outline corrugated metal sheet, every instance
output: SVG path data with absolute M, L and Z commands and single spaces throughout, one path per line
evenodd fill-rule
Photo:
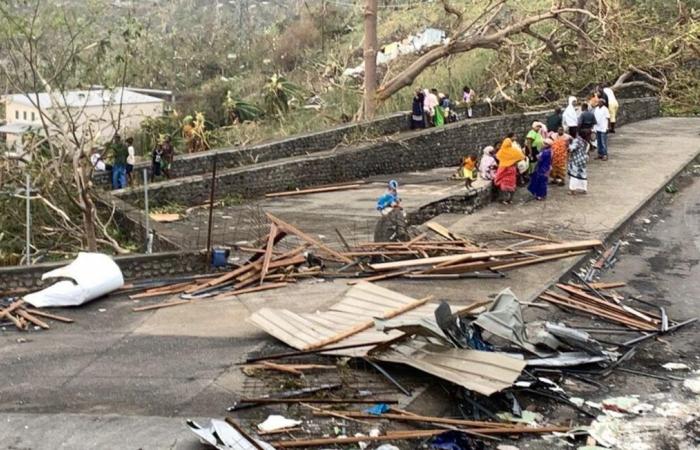
M 487 396 L 512 386 L 527 364 L 526 362 L 500 353 L 452 348 L 431 344 L 422 340 L 415 339 L 394 345 L 389 349 L 373 356 L 377 360 L 404 364 Z
M 338 303 L 330 307 L 328 311 L 313 313 L 295 313 L 290 310 L 263 308 L 251 315 L 247 320 L 261 329 L 294 348 L 301 350 L 335 336 L 358 325 L 410 304 L 418 300 L 367 282 L 362 282 L 349 289 L 344 298 Z M 386 333 L 377 331 L 373 327 L 327 346 L 332 347 L 382 341 L 388 341 L 403 335 L 403 332 L 396 330 Z M 437 303 L 427 303 L 396 317 L 415 320 L 425 317 L 433 316 Z M 364 356 L 370 347 L 361 347 L 335 351 L 328 354 L 348 356 Z

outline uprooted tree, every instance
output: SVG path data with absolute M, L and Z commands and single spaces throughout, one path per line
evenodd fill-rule
M 549 10 L 534 11 L 523 8 L 525 3 L 505 0 L 489 1 L 474 15 L 474 3 L 466 7 L 450 0 L 440 0 L 448 24 L 446 42 L 427 49 L 415 59 L 399 58 L 388 68 L 386 77 L 372 97 L 376 102 L 385 101 L 402 89 L 412 85 L 425 70 L 452 57 L 479 49 L 494 50 L 497 55 L 491 70 L 491 99 L 501 99 L 524 106 L 526 102 L 547 103 L 546 90 L 557 89 L 577 92 L 591 84 L 605 81 L 617 88 L 624 86 L 643 86 L 661 93 L 668 93 L 672 77 L 677 84 L 697 85 L 697 81 L 677 69 L 698 58 L 698 12 L 680 0 L 669 9 L 669 2 L 664 3 L 665 15 L 646 14 L 643 6 L 630 4 L 629 0 L 612 0 L 588 1 L 584 0 L 554 1 Z M 656 12 L 658 5 L 645 5 Z
M 0 5 L 0 51 L 4 59 L 0 67 L 10 91 L 21 94 L 38 113 L 38 123 L 32 132 L 23 137 L 21 145 L 12 152 L 3 152 L 0 178 L 5 195 L 0 198 L 3 203 L 3 234 L 0 249 L 17 249 L 18 229 L 25 221 L 17 205 L 19 186 L 23 186 L 25 174 L 32 176 L 32 201 L 34 205 L 34 234 L 44 247 L 59 254 L 79 248 L 94 251 L 102 245 L 118 253 L 127 252 L 109 231 L 112 214 L 104 221 L 98 213 L 91 180 L 93 169 L 90 159 L 90 149 L 104 144 L 106 129 L 118 129 L 123 117 L 120 97 L 104 98 L 102 112 L 99 116 L 85 116 L 90 95 L 85 96 L 84 104 L 66 94 L 81 83 L 95 81 L 101 85 L 105 78 L 95 71 L 109 54 L 109 34 L 97 37 L 86 33 L 85 14 L 78 18 L 65 9 L 57 8 L 38 0 L 32 2 L 11 2 Z M 114 70 L 115 82 L 123 86 L 128 53 L 116 55 L 121 70 Z M 134 38 L 136 27 L 127 21 L 119 38 L 127 41 Z M 47 93 L 42 96 L 32 95 L 40 92 Z

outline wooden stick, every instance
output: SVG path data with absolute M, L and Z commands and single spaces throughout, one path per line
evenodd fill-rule
M 344 262 L 349 263 L 353 262 L 351 259 L 346 257 L 307 234 L 292 225 L 281 220 L 269 213 L 265 213 L 270 221 L 277 225 L 278 228 L 286 233 L 295 235 L 301 239 L 317 247 L 332 256 L 339 259 Z
M 299 376 L 303 376 L 303 372 L 297 369 L 268 361 L 262 361 L 261 365 L 265 366 L 269 369 L 275 370 Z
M 193 284 L 190 282 L 185 282 L 163 287 L 150 289 L 140 293 L 129 295 L 129 299 L 137 299 L 146 298 L 165 295 L 173 294 L 187 290 Z
M 272 256 L 272 252 L 275 240 L 279 232 L 277 227 L 275 223 L 272 223 L 271 226 L 265 252 L 263 256 L 262 268 L 260 272 L 260 282 L 261 286 L 264 281 L 265 276 L 268 272 Z
M 313 370 L 336 370 L 338 366 L 332 365 L 308 364 L 274 364 L 274 366 L 266 363 L 267 362 L 262 362 L 258 364 L 248 364 L 241 366 L 242 369 L 257 370 L 277 370 L 280 366 L 285 368 L 294 369 L 298 371 Z
M 580 300 L 597 305 L 601 307 L 623 315 L 633 315 L 647 322 L 658 324 L 660 321 L 645 316 L 640 318 L 639 314 L 633 313 L 627 310 L 622 306 L 612 303 L 607 302 L 599 298 L 590 295 L 584 291 L 562 283 L 558 283 L 556 286 L 560 289 L 566 292 L 572 297 L 576 297 Z
M 400 438 L 393 436 L 380 436 L 374 437 L 368 436 L 337 438 L 325 438 L 287 441 L 278 441 L 269 443 L 277 448 L 313 447 L 338 444 L 344 444 L 362 442 L 376 442 L 396 440 L 425 438 L 437 435 L 445 432 L 445 429 L 426 431 L 420 430 L 416 431 L 411 434 L 402 434 Z
M 554 260 L 563 259 L 588 253 L 588 251 L 577 251 L 575 252 L 570 252 L 558 254 L 542 257 L 530 258 L 526 260 L 491 267 L 492 270 L 508 270 L 512 269 L 541 263 Z
M 333 336 L 315 343 L 309 344 L 300 350 L 310 350 L 324 347 L 337 342 L 374 326 L 374 318 L 365 322 L 356 325 Z M 421 306 L 431 299 L 432 299 L 432 295 L 424 298 L 407 304 L 401 307 L 384 314 L 379 318 L 384 319 L 390 319 L 397 316 Z
M 48 324 L 33 316 L 27 312 L 21 309 L 17 309 L 15 313 L 30 322 L 42 328 L 43 329 L 48 329 L 50 328 Z
M 270 404 L 276 404 L 299 403 L 303 402 L 307 403 L 330 404 L 373 404 L 378 403 L 397 404 L 399 400 L 391 399 L 370 399 L 366 398 L 360 399 L 335 399 L 313 398 L 281 398 L 262 397 L 258 398 L 241 398 L 238 403 L 240 404 L 247 403 Z
M 562 241 L 557 240 L 532 234 L 514 231 L 508 230 L 502 230 L 502 232 L 508 234 L 524 238 L 530 239 L 547 242 L 558 243 L 562 243 Z
M 220 294 L 213 297 L 214 300 L 227 300 L 232 299 L 236 296 L 251 293 L 280 288 L 288 285 L 290 283 L 284 282 L 277 283 L 272 283 L 250 288 L 246 288 L 232 291 Z
M 265 197 L 271 198 L 274 197 L 282 197 L 300 195 L 315 193 L 332 192 L 332 191 L 347 190 L 356 189 L 363 186 L 363 184 L 355 183 L 357 184 L 342 184 L 331 186 L 289 191 L 271 193 L 265 194 Z
M 325 411 L 329 416 L 346 420 L 354 422 L 362 423 L 367 425 L 371 425 L 371 422 L 364 421 L 362 420 L 356 419 L 340 414 L 329 411 L 324 410 L 306 403 L 301 403 L 301 405 L 310 409 L 313 411 Z
M 178 300 L 156 304 L 147 306 L 137 307 L 132 308 L 132 311 L 137 312 L 145 311 L 150 310 L 170 307 L 190 302 L 190 300 Z
M 43 311 L 35 310 L 37 309 L 23 308 L 28 312 L 34 315 L 62 322 L 69 323 L 74 323 L 74 320 L 63 316 L 47 313 Z
M 0 320 L 4 317 L 9 317 L 12 312 L 21 307 L 25 303 L 24 300 L 16 300 L 7 307 L 4 309 L 0 309 Z
M 256 434 L 260 436 L 265 436 L 277 434 L 290 433 L 296 431 L 303 431 L 303 428 L 299 427 L 294 427 L 292 428 L 286 428 L 277 430 L 267 431 L 262 431 L 258 430 L 257 429 Z
M 363 412 L 345 411 L 336 411 L 349 417 L 367 419 L 389 419 L 410 422 L 420 422 L 442 424 L 488 428 L 517 427 L 514 425 L 501 423 L 458 419 L 445 418 L 429 416 L 409 415 L 386 413 L 379 415 L 374 415 Z M 326 415 L 324 410 L 324 413 L 313 413 L 320 416 Z
M 381 274 L 359 279 L 353 280 L 347 282 L 348 285 L 353 285 L 357 284 L 361 282 L 370 282 L 382 280 L 401 276 L 402 275 L 410 273 L 412 270 L 403 270 L 392 272 L 388 272 Z

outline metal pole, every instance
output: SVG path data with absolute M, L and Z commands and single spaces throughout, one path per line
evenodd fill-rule
M 26 200 L 26 265 L 31 265 L 31 205 L 30 201 L 31 181 L 31 176 L 28 172 L 26 175 L 26 184 L 25 188 Z
M 216 177 L 217 161 L 217 155 L 216 152 L 213 156 L 212 167 L 212 174 L 210 190 L 209 213 L 208 223 L 207 244 L 207 258 L 206 260 L 207 268 L 210 263 L 211 259 L 211 240 L 212 236 L 213 216 L 213 211 L 215 192 Z
M 143 170 L 144 192 L 144 199 L 145 221 L 145 237 L 146 253 L 150 253 L 150 247 L 149 243 L 150 237 L 150 220 L 149 207 L 148 184 L 148 171 L 145 167 Z

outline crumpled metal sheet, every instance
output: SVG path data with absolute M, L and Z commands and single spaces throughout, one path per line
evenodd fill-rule
M 584 351 L 591 355 L 604 356 L 604 352 L 602 347 L 599 342 L 592 338 L 587 332 L 568 327 L 562 324 L 558 324 L 547 322 L 545 326 L 546 331 L 574 349 L 579 349 Z
M 556 356 L 551 357 L 528 359 L 526 361 L 528 366 L 543 367 L 566 367 L 592 363 L 615 361 L 616 357 L 612 354 L 605 354 L 601 356 L 591 355 L 585 352 L 567 352 L 565 353 L 561 353 Z
M 497 336 L 507 340 L 534 354 L 544 357 L 550 355 L 550 353 L 536 348 L 528 339 L 520 305 L 517 298 L 509 287 L 500 292 L 490 307 L 489 311 L 483 313 L 478 316 L 474 323 L 483 329 Z
M 220 450 L 257 450 L 255 446 L 246 439 L 234 428 L 223 420 L 215 419 L 211 419 L 209 424 L 204 428 L 190 419 L 186 421 L 187 427 L 203 441 Z M 256 439 L 257 443 L 266 450 L 274 450 L 273 446 L 264 441 Z
M 525 361 L 516 359 L 502 353 L 465 349 L 453 348 L 432 344 L 419 339 L 414 339 L 395 344 L 390 348 L 372 355 L 377 360 L 404 364 L 484 395 L 489 395 L 511 387 L 520 375 L 526 365 Z

